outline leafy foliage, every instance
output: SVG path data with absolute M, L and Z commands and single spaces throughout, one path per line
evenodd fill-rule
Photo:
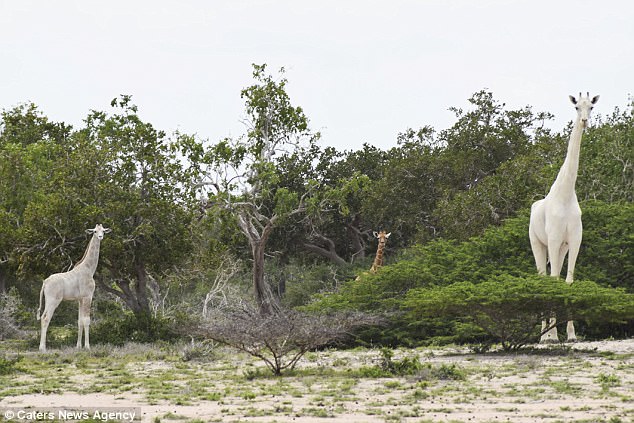
M 524 214 L 520 217 L 508 219 L 502 227 L 491 227 L 482 235 L 461 243 L 441 239 L 410 248 L 404 252 L 396 263 L 384 267 L 376 274 L 363 274 L 359 281 L 350 281 L 342 286 L 334 293 L 318 296 L 315 302 L 305 307 L 310 310 L 334 309 L 381 310 L 392 315 L 387 334 L 384 330 L 365 333 L 375 342 L 381 339 L 399 343 L 415 342 L 425 338 L 451 335 L 453 340 L 484 339 L 480 329 L 467 326 L 456 327 L 447 315 L 443 319 L 429 316 L 419 319 L 411 315 L 401 316 L 402 305 L 411 290 L 448 287 L 461 283 L 477 285 L 496 279 L 523 278 L 536 273 L 527 235 L 528 215 Z M 582 204 L 584 211 L 584 241 L 577 265 L 577 279 L 592 279 L 601 286 L 621 287 L 632 292 L 631 280 L 634 276 L 631 266 L 634 248 L 630 234 L 634 231 L 632 215 L 634 208 L 631 204 L 607 204 L 599 202 Z M 495 297 L 497 291 L 491 291 L 490 296 Z M 534 312 L 542 312 L 545 308 L 538 308 Z
M 446 129 L 407 129 L 397 136 L 397 146 L 386 151 L 367 144 L 355 152 L 319 147 L 320 134 L 311 131 L 307 114 L 290 100 L 285 70 L 271 75 L 266 65 L 253 65 L 253 83 L 240 92 L 245 108 L 245 134 L 211 143 L 179 132 L 169 135 L 143 120 L 129 95 L 113 99 L 110 112 L 91 111 L 80 129 L 51 121 L 32 104 L 21 105 L 0 114 L 0 293 L 15 286 L 26 308 L 36 302 L 41 280 L 49 274 L 69 269 L 83 254 L 87 241 L 83 230 L 99 222 L 114 229 L 103 244 L 97 280 L 100 293 L 109 292 L 117 298 L 106 307 L 96 306 L 104 340 L 169 338 L 168 322 L 198 313 L 227 256 L 241 267 L 218 296 L 255 296 L 261 303 L 303 307 L 307 310 L 379 310 L 389 315 L 388 325 L 363 329 L 364 340 L 394 345 L 411 344 L 431 339 L 491 341 L 492 337 L 473 321 L 449 317 L 416 319 L 403 311 L 403 303 L 414 290 L 448 287 L 458 283 L 482 284 L 501 278 L 520 278 L 536 273 L 527 238 L 528 206 L 546 193 L 564 158 L 570 125 L 557 134 L 543 127 L 550 114 L 535 112 L 528 106 L 512 110 L 485 90 L 474 93 L 464 107 L 454 107 L 455 123 Z M 584 237 L 575 277 L 632 292 L 633 264 L 634 103 L 606 117 L 595 116 L 595 124 L 584 132 L 577 189 L 583 211 Z M 377 274 L 364 274 L 375 247 L 371 233 L 383 229 L 392 233 L 386 254 L 389 263 Z M 631 335 L 633 320 L 626 325 L 597 329 L 596 322 L 581 329 L 592 336 Z M 74 321 L 75 308 L 62 306 L 57 316 Z M 251 273 L 241 264 L 252 262 Z M 358 282 L 344 282 L 360 274 Z
M 226 139 L 210 149 L 205 156 L 210 168 L 207 182 L 202 185 L 208 188 L 208 205 L 220 218 L 229 220 L 231 225 L 238 228 L 246 238 L 250 249 L 252 262 L 253 290 L 263 313 L 271 312 L 272 298 L 264 279 L 265 255 L 269 240 L 274 230 L 295 215 L 305 213 L 309 207 L 309 199 L 316 185 L 307 178 L 303 178 L 314 153 L 314 144 L 319 135 L 309 132 L 308 120 L 300 107 L 292 106 L 286 90 L 286 79 L 276 80 L 266 72 L 266 65 L 253 65 L 253 76 L 256 82 L 242 91 L 242 97 L 245 101 L 248 128 L 246 136 L 235 140 Z M 297 186 L 283 185 L 284 174 L 279 169 L 284 165 L 294 167 L 292 174 L 298 178 L 294 182 L 301 181 Z
M 477 284 L 470 282 L 459 282 L 448 286 L 414 289 L 409 292 L 403 306 L 411 311 L 415 318 L 426 317 L 447 317 L 465 322 L 471 322 L 494 339 L 500 342 L 505 350 L 514 350 L 536 339 L 551 328 L 546 326 L 540 333 L 537 329 L 542 321 L 554 315 L 561 324 L 569 320 L 604 321 L 618 321 L 634 318 L 634 294 L 629 294 L 617 289 L 601 287 L 595 283 L 587 281 L 575 281 L 571 286 L 555 278 L 540 276 L 515 277 L 507 275 L 503 275 Z

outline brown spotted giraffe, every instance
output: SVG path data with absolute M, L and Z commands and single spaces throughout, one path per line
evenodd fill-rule
M 385 247 L 388 239 L 391 233 L 387 233 L 383 230 L 377 233 L 373 231 L 374 237 L 378 239 L 378 245 L 376 255 L 374 261 L 370 270 L 371 273 L 376 273 L 379 268 L 383 266 L 383 259 Z

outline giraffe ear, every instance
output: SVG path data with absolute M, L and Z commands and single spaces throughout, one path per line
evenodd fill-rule
M 104 233 L 108 233 L 112 232 L 112 229 L 110 228 L 104 228 Z
M 387 233 L 385 237 L 388 238 L 390 237 L 391 233 L 392 232 L 388 233 Z
M 596 104 L 596 103 L 599 99 L 599 97 L 601 96 L 597 95 L 593 97 L 591 101 L 592 104 Z
M 574 104 L 576 105 L 577 103 L 577 101 L 575 97 L 571 95 L 569 95 L 570 101 Z
M 93 229 L 86 229 L 86 233 L 91 234 L 93 234 L 95 230 Z
M 380 237 L 379 236 L 379 234 L 375 231 L 373 231 L 373 236 L 376 238 Z

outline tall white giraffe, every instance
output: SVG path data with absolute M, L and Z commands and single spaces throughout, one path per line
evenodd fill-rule
M 54 312 L 62 300 L 78 300 L 79 306 L 77 348 L 81 348 L 82 340 L 82 330 L 85 335 L 85 348 L 90 348 L 89 338 L 90 310 L 95 284 L 93 277 L 96 270 L 99 258 L 100 243 L 106 233 L 110 232 L 110 228 L 104 228 L 101 224 L 97 224 L 94 229 L 89 229 L 85 232 L 93 235 L 81 260 L 68 272 L 54 274 L 45 279 L 40 294 L 40 302 L 36 318 L 41 321 L 41 336 L 39 348 L 41 352 L 46 350 L 46 336 L 48 327 Z M 45 309 L 40 318 L 43 294 L 45 298 Z
M 537 201 L 532 205 L 529 228 L 530 242 L 538 273 L 543 275 L 547 274 L 547 261 L 550 261 L 550 276 L 559 278 L 565 256 L 568 254 L 568 263 L 566 283 L 573 283 L 575 265 L 582 238 L 582 227 L 581 212 L 576 195 L 575 188 L 579 164 L 580 145 L 583 131 L 587 127 L 591 111 L 598 100 L 598 95 L 590 99 L 589 92 L 585 98 L 580 93 L 578 98 L 570 96 L 571 102 L 575 105 L 577 116 L 571 133 L 565 160 L 549 192 L 545 198 Z M 541 336 L 541 342 L 558 342 L 557 330 L 554 326 L 556 322 L 553 317 L 549 322 L 543 321 L 542 326 L 542 332 L 548 324 L 553 326 L 551 330 Z M 572 342 L 577 341 L 573 321 L 567 321 L 567 339 Z

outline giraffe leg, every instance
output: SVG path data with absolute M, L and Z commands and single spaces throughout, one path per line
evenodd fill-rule
M 560 240 L 555 240 L 549 239 L 548 246 L 548 253 L 550 261 L 550 276 L 558 278 L 560 273 L 563 262 L 562 247 L 563 242 Z M 558 333 L 556 325 L 556 317 L 553 316 L 546 321 L 542 322 L 542 332 L 549 327 L 551 328 L 547 332 L 542 334 L 540 341 L 542 343 L 559 343 Z
M 571 284 L 573 283 L 575 266 L 581 243 L 582 237 L 582 229 L 580 223 L 579 226 L 573 228 L 570 232 L 568 260 L 566 283 Z M 577 340 L 574 324 L 575 323 L 571 320 L 567 322 L 567 338 L 568 342 L 576 342 Z
M 41 334 L 40 341 L 39 350 L 43 352 L 46 351 L 46 342 L 47 330 L 55 310 L 58 306 L 62 299 L 54 298 L 45 298 L 45 309 L 41 316 Z
M 582 237 L 582 231 L 581 224 L 579 224 L 578 227 L 571 228 L 569 238 L 568 247 L 569 249 L 566 282 L 570 284 L 574 281 L 574 272 L 577 258 L 580 248 Z
M 549 240 L 548 247 L 548 253 L 549 255 L 551 268 L 550 269 L 550 276 L 558 278 L 560 277 L 561 269 L 563 265 L 564 255 L 566 248 L 563 241 L 559 240 L 553 241 Z
M 82 326 L 84 331 L 85 345 L 85 349 L 90 349 L 89 335 L 90 319 L 90 309 L 92 298 L 88 297 L 89 298 L 84 298 L 80 300 L 81 318 L 81 328 Z
M 542 243 L 538 238 L 531 233 L 530 237 L 530 241 L 531 247 L 533 253 L 538 274 L 542 275 L 546 275 L 547 271 L 547 246 Z
M 82 338 L 83 327 L 82 320 L 82 311 L 81 300 L 79 300 L 78 303 L 78 338 L 76 346 L 77 349 L 81 348 Z
M 532 251 L 534 256 L 538 274 L 543 275 L 547 275 L 547 247 L 537 239 L 537 237 L 531 235 L 530 239 Z M 558 342 L 557 328 L 555 327 L 545 332 L 546 328 L 557 323 L 553 317 L 552 319 L 542 321 L 542 335 L 540 339 L 540 343 L 547 343 Z

